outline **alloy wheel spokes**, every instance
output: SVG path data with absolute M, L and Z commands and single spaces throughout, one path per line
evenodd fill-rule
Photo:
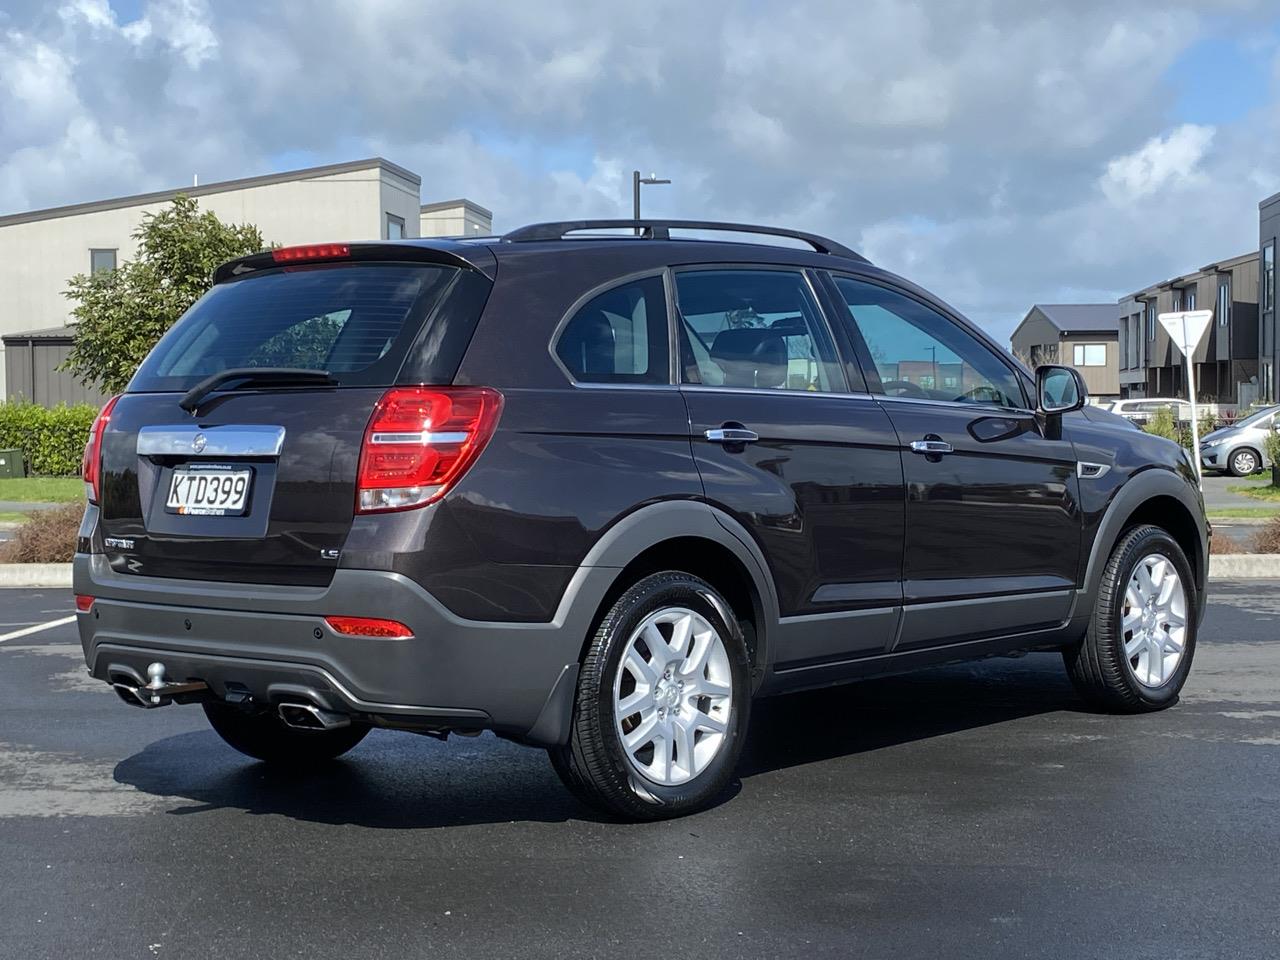
M 1120 620 L 1124 655 L 1133 676 L 1142 685 L 1155 688 L 1162 685 L 1175 674 L 1184 652 L 1187 626 L 1187 596 L 1180 577 L 1172 561 L 1162 554 L 1151 554 L 1141 560 L 1135 567 L 1126 586 Z
M 629 762 L 643 777 L 661 785 L 673 785 L 688 781 L 702 772 L 718 753 L 727 732 L 733 704 L 731 673 L 727 650 L 720 635 L 705 617 L 687 608 L 672 607 L 659 610 L 645 619 L 629 638 L 614 685 L 615 722 Z

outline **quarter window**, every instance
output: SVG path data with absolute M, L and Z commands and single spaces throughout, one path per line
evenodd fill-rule
M 868 376 L 871 389 L 889 396 L 967 403 L 980 403 L 1022 408 L 1026 402 L 1014 372 L 992 351 L 955 322 L 912 298 L 880 286 L 846 278 L 836 278 L 836 284 L 870 353 L 878 379 Z
M 667 321 L 664 286 L 661 277 L 652 276 L 622 284 L 595 297 L 577 311 L 563 329 L 556 343 L 555 354 L 578 382 L 609 383 L 665 384 L 670 382 Z
M 829 333 L 802 273 L 776 270 L 720 270 L 677 273 L 676 284 L 679 308 L 683 380 L 713 386 L 818 391 L 845 390 L 845 386 Z

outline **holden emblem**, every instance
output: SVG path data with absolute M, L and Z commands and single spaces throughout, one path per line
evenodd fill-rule
M 191 444 L 193 451 L 197 454 L 201 453 L 206 448 L 207 442 L 207 436 L 203 433 L 197 433 L 192 440 Z

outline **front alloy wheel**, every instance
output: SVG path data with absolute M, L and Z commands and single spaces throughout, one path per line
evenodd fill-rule
M 710 584 L 688 573 L 669 571 L 645 577 L 626 590 L 612 606 L 589 641 L 582 663 L 568 744 L 550 749 L 551 762 L 565 784 L 583 801 L 606 812 L 629 819 L 652 820 L 690 813 L 714 803 L 728 785 L 741 748 L 749 711 L 749 675 L 744 637 L 728 603 Z
M 1087 633 L 1079 645 L 1064 651 L 1064 659 L 1075 689 L 1092 705 L 1116 712 L 1145 712 L 1163 709 L 1176 701 L 1190 671 L 1196 640 L 1196 597 L 1192 570 L 1181 548 L 1167 531 L 1152 525 L 1141 525 L 1128 530 L 1117 543 L 1104 569 Z

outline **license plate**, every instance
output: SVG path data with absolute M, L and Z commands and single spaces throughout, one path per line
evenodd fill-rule
M 253 471 L 246 469 L 218 469 L 214 468 L 186 469 L 174 469 L 170 483 L 166 505 L 169 511 L 185 515 L 218 516 L 242 515 L 245 511 Z

